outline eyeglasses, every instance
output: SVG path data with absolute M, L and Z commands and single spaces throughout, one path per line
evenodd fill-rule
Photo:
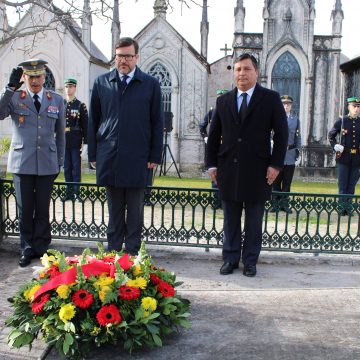
M 115 57 L 119 60 L 124 60 L 129 61 L 133 59 L 135 56 L 136 58 L 136 54 L 134 55 L 128 54 L 122 55 L 124 54 L 115 54 Z

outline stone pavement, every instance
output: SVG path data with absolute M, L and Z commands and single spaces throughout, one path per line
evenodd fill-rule
M 239 269 L 231 275 L 221 276 L 218 271 L 221 265 L 221 251 L 217 249 L 206 253 L 204 249 L 155 246 L 147 247 L 156 264 L 176 273 L 178 281 L 185 282 L 177 290 L 192 303 L 191 315 L 192 328 L 181 329 L 180 333 L 166 339 L 162 348 L 137 350 L 131 356 L 123 351 L 121 347 L 107 347 L 93 351 L 90 360 L 98 360 L 106 358 L 129 360 L 181 360 L 243 359 L 250 360 L 360 360 L 360 256 L 340 255 L 319 255 L 270 252 L 263 251 L 258 266 L 258 275 L 254 278 L 244 277 Z M 59 356 L 54 349 L 49 349 L 39 341 L 35 343 L 30 353 L 27 348 L 18 351 L 9 349 L 6 342 L 8 329 L 4 327 L 4 321 L 11 312 L 10 304 L 5 300 L 14 293 L 20 284 L 31 277 L 30 268 L 21 269 L 17 265 L 17 238 L 0 241 L 0 269 L 1 277 L 0 290 L 3 294 L 0 300 L 1 328 L 0 339 L 0 359 L 35 359 L 58 360 Z M 54 247 L 71 255 L 82 251 L 78 242 L 54 241 Z

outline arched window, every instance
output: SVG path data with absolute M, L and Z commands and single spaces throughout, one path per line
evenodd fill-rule
M 47 89 L 55 91 L 55 79 L 50 69 L 46 66 L 46 71 L 44 87 Z
M 148 72 L 149 74 L 150 75 L 158 79 L 161 87 L 164 113 L 165 112 L 170 112 L 171 110 L 171 80 L 170 75 L 165 66 L 158 62 L 152 66 Z
M 273 69 L 271 78 L 272 84 L 272 89 L 276 90 L 281 95 L 289 95 L 294 99 L 294 103 L 292 107 L 292 112 L 297 115 L 299 114 L 300 98 L 301 76 L 301 71 L 298 63 L 295 57 L 288 51 L 287 51 L 279 57 L 275 64 Z

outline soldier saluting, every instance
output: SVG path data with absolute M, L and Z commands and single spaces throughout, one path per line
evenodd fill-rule
M 65 182 L 81 182 L 81 155 L 83 144 L 87 144 L 88 111 L 87 110 L 86 105 L 76 98 L 75 93 L 76 95 L 77 80 L 73 78 L 68 78 L 64 80 L 66 100 L 64 100 L 65 108 L 66 125 L 65 130 L 66 146 L 65 153 L 64 168 Z M 74 186 L 68 185 L 65 200 L 73 200 L 79 191 L 79 186 Z
M 355 194 L 355 188 L 360 176 L 360 116 L 360 97 L 351 97 L 347 98 L 348 108 L 348 115 L 341 118 L 336 121 L 333 127 L 329 132 L 328 137 L 331 145 L 337 153 L 336 160 L 338 168 L 338 186 L 339 194 Z M 341 215 L 349 215 L 350 212 L 345 208 L 341 213 Z M 337 137 L 339 134 L 339 141 L 337 141 Z
M 19 215 L 19 222 L 21 255 L 19 264 L 22 268 L 30 264 L 32 258 L 40 257 L 46 252 L 51 241 L 51 229 L 49 221 L 49 208 L 52 190 L 54 181 L 64 160 L 65 135 L 64 131 L 65 123 L 62 97 L 54 92 L 43 88 L 46 70 L 45 66 L 46 60 L 32 59 L 21 63 L 11 71 L 9 82 L 0 98 L 0 121 L 10 115 L 12 119 L 12 135 L 11 148 L 9 153 L 7 170 L 13 174 L 13 178 Z M 25 90 L 19 90 L 24 81 L 25 82 Z

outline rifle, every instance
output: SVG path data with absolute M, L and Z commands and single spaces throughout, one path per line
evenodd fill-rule
M 342 138 L 343 127 L 344 117 L 344 98 L 345 94 L 343 93 L 345 92 L 344 85 L 344 80 L 343 82 L 344 75 L 342 71 L 341 73 L 340 84 L 341 90 L 340 109 L 340 113 L 339 115 L 341 119 L 341 125 L 339 137 L 339 143 L 341 146 Z M 342 152 L 337 151 L 335 155 L 336 156 L 336 160 L 337 159 L 341 158 Z

